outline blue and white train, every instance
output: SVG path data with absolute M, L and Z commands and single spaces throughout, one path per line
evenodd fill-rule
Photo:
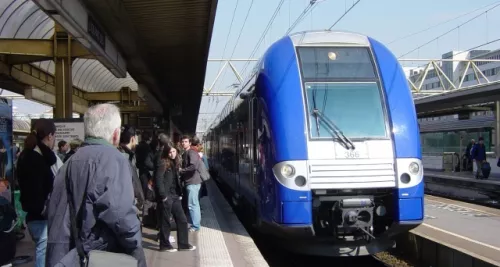
M 306 254 L 338 256 L 357 256 L 377 253 L 394 245 L 394 235 L 410 230 L 422 223 L 424 215 L 424 189 L 419 132 L 413 99 L 403 71 L 396 58 L 384 45 L 367 36 L 348 32 L 316 31 L 298 33 L 281 39 L 273 44 L 259 61 L 252 75 L 235 94 L 209 129 L 205 137 L 208 157 L 220 180 L 230 188 L 237 203 L 248 206 L 257 227 L 283 241 L 283 245 Z

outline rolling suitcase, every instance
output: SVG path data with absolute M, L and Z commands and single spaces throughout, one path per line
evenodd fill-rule
M 481 166 L 481 170 L 483 175 L 483 179 L 487 179 L 489 176 L 491 171 L 491 167 L 489 163 L 487 162 L 483 162 Z

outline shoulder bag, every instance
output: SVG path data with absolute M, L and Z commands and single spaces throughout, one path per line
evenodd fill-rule
M 210 175 L 206 168 L 204 163 L 202 159 L 200 158 L 198 162 L 197 170 L 200 175 L 201 178 L 204 183 L 210 179 Z

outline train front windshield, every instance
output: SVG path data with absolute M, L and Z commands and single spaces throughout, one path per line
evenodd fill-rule
M 375 69 L 368 48 L 362 47 L 299 47 L 298 51 L 305 91 L 308 114 L 308 125 L 310 137 L 314 139 L 332 139 L 332 133 L 328 125 L 319 120 L 313 110 L 318 110 L 322 115 L 332 122 L 350 139 L 375 139 L 386 138 L 387 134 L 384 110 L 384 103 Z

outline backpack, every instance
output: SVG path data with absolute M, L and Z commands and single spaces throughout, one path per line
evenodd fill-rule
M 17 217 L 17 215 L 14 206 L 5 198 L 0 196 L 0 232 L 8 232 L 12 231 L 16 223 Z

